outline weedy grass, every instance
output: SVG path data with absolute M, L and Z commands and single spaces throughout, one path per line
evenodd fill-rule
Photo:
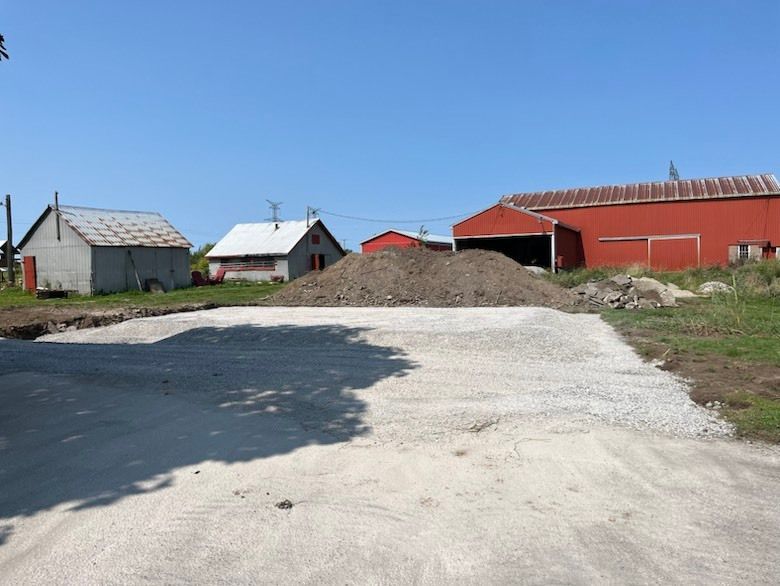
M 744 392 L 736 392 L 726 396 L 726 407 L 723 413 L 724 417 L 735 424 L 739 434 L 746 437 L 759 439 L 769 442 L 780 443 L 780 401 Z
M 113 307 L 163 307 L 193 303 L 213 303 L 219 306 L 246 305 L 261 301 L 281 289 L 285 285 L 272 283 L 227 282 L 220 285 L 203 287 L 189 287 L 175 290 L 162 294 L 137 291 L 132 291 L 102 295 L 88 296 L 74 295 L 64 299 L 39 300 L 32 294 L 17 287 L 0 290 L 0 308 L 61 305 L 65 306 L 76 305 L 86 308 Z

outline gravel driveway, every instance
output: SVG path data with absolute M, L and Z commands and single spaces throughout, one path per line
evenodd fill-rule
M 396 308 L 228 308 L 131 321 L 105 328 L 56 334 L 42 343 L 0 340 L 5 373 L 0 381 L 0 583 L 413 583 L 774 583 L 780 567 L 776 545 L 780 540 L 780 451 L 728 439 L 732 429 L 689 401 L 682 381 L 641 361 L 599 317 L 532 308 L 438 309 Z M 288 499 L 293 508 L 276 507 Z

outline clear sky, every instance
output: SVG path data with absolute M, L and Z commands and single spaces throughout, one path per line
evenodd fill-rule
M 405 0 L 155 1 L 0 0 L 0 28 L 12 60 L 0 63 L 0 192 L 14 196 L 16 241 L 59 190 L 62 204 L 161 211 L 196 244 L 219 239 L 234 223 L 265 220 L 269 214 L 265 198 L 282 201 L 282 219 L 303 219 L 306 204 L 341 214 L 391 220 L 411 220 L 451 216 L 487 207 L 503 194 L 530 190 L 666 179 L 669 159 L 674 159 L 683 178 L 780 171 L 780 48 L 780 3 L 776 1 L 447 1 Z M 351 248 L 368 235 L 391 225 L 344 220 L 322 215 L 331 230 Z M 450 221 L 425 222 L 431 233 L 449 233 Z M 416 231 L 420 224 L 397 224 Z

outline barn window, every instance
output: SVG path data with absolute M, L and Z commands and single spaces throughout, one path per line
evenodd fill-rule
M 312 234 L 311 236 L 311 240 L 312 244 L 316 245 L 320 244 L 320 235 L 318 234 Z
M 749 245 L 745 244 L 739 244 L 738 251 L 738 259 L 741 261 L 749 259 L 750 254 Z

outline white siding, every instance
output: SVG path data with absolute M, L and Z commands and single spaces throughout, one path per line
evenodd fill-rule
M 270 281 L 273 276 L 283 276 L 285 281 L 289 280 L 287 257 L 275 257 L 276 265 L 275 270 L 271 271 L 236 270 L 234 271 L 227 270 L 225 274 L 225 279 L 230 280 L 241 280 L 257 282 L 258 281 Z M 209 264 L 209 273 L 211 277 L 215 276 L 222 263 L 222 259 L 210 259 Z M 238 259 L 232 258 L 228 260 L 234 261 Z
M 92 277 L 91 254 L 90 247 L 64 221 L 60 221 L 61 240 L 57 240 L 55 213 L 50 213 L 32 235 L 21 251 L 21 257 L 35 256 L 36 260 L 37 274 L 37 286 L 76 291 L 87 296 L 92 292 L 91 281 Z

